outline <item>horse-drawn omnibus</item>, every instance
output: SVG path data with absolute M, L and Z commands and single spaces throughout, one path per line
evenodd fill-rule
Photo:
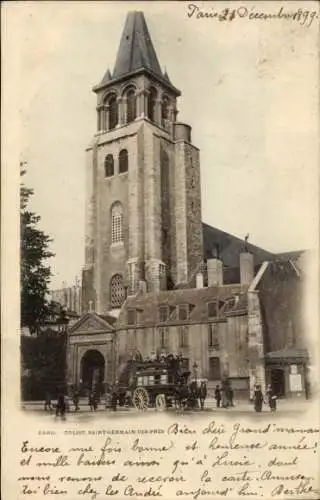
M 126 402 L 141 411 L 145 410 L 150 407 L 160 410 L 164 410 L 170 408 L 197 408 L 199 398 L 204 394 L 204 390 L 200 395 L 200 385 L 194 380 L 190 382 L 190 371 L 184 369 L 181 358 L 169 355 L 157 360 L 146 360 L 132 361 L 130 367 L 128 385 L 119 384 L 118 389 L 119 403 L 122 407 Z

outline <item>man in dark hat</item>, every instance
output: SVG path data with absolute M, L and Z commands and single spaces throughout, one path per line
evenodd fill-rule
M 219 408 L 220 408 L 221 400 L 221 392 L 219 384 L 217 384 L 215 389 L 215 393 L 216 407 Z
M 261 390 L 261 386 L 260 385 L 256 385 L 255 387 L 253 401 L 254 399 L 254 408 L 256 412 L 261 412 L 262 410 L 263 399 L 263 395 Z

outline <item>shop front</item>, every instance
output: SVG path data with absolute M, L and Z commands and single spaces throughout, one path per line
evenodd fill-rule
M 306 350 L 302 349 L 289 348 L 281 350 L 270 352 L 265 355 L 266 379 L 266 384 L 270 384 L 275 394 L 280 398 L 304 398 L 308 399 L 309 395 L 308 364 L 308 354 Z

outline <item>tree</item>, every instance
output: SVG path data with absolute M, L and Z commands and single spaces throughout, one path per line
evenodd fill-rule
M 50 267 L 46 261 L 55 255 L 49 249 L 49 245 L 53 240 L 37 227 L 41 218 L 33 212 L 27 209 L 30 198 L 33 194 L 33 190 L 26 187 L 21 181 L 20 190 L 20 235 L 21 239 L 20 244 L 21 268 L 20 288 L 21 300 L 21 326 L 27 326 L 32 334 L 38 334 L 42 323 L 48 312 L 48 308 L 47 295 L 49 291 L 48 287 L 50 282 L 51 272 Z M 26 162 L 20 162 L 20 176 L 23 177 L 26 172 Z
M 57 397 L 58 393 L 65 391 L 66 367 L 66 351 L 67 333 L 64 332 L 58 335 L 56 331 L 46 328 L 39 337 L 35 337 L 21 336 L 22 372 L 21 386 L 22 400 L 43 400 L 47 391 L 53 398 Z

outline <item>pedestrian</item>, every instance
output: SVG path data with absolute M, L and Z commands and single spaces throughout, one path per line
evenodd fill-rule
M 228 390 L 228 397 L 230 406 L 233 407 L 234 405 L 234 392 L 232 387 L 230 383 Z
M 109 389 L 108 389 L 105 395 L 105 408 L 108 409 L 111 407 L 111 395 L 109 391 Z
M 65 401 L 65 411 L 68 412 L 70 411 L 70 399 L 68 395 L 67 395 L 64 397 Z
M 254 398 L 253 396 L 254 404 L 254 408 L 256 412 L 261 412 L 262 410 L 263 399 L 263 395 L 261 390 L 261 386 L 260 385 L 256 385 L 254 392 Z
M 115 385 L 113 385 L 111 399 L 111 406 L 113 411 L 116 411 L 117 409 L 118 395 L 117 386 Z
M 75 408 L 75 412 L 76 412 L 80 410 L 79 405 L 79 395 L 77 390 L 76 389 L 73 393 L 73 403 Z
M 64 395 L 62 393 L 58 395 L 58 396 L 56 408 L 56 417 L 60 415 L 63 420 L 65 418 L 66 406 Z
M 220 408 L 221 398 L 221 392 L 220 387 L 217 383 L 215 390 L 215 394 L 216 406 L 218 408 Z
M 223 408 L 228 408 L 229 406 L 228 392 L 228 388 L 225 386 L 223 386 L 221 390 L 221 403 Z
M 45 396 L 45 400 L 44 409 L 46 411 L 51 411 L 52 409 L 51 401 L 51 397 L 49 392 L 47 392 Z
M 276 401 L 277 397 L 273 391 L 272 386 L 269 384 L 267 388 L 266 394 L 268 401 L 269 407 L 271 412 L 275 412 L 276 410 Z
M 90 408 L 90 411 L 93 411 L 94 409 L 94 395 L 92 391 L 89 393 L 88 404 Z
M 93 410 L 96 411 L 98 407 L 98 403 L 99 399 L 98 395 L 96 391 L 93 391 Z
M 199 395 L 201 410 L 205 409 L 204 408 L 204 403 L 207 396 L 207 390 L 206 383 L 203 381 L 201 381 L 199 393 Z

